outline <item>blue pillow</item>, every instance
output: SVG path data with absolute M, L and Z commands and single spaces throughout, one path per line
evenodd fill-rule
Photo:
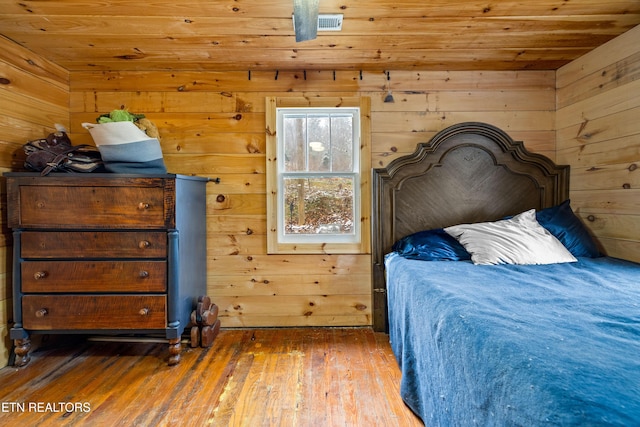
M 422 231 L 404 237 L 397 241 L 393 246 L 393 251 L 406 258 L 413 259 L 431 261 L 455 261 L 470 260 L 471 256 L 457 240 L 448 234 L 442 228 Z
M 566 200 L 559 205 L 536 212 L 536 218 L 540 224 L 552 234 L 576 257 L 588 257 L 592 258 L 601 256 L 596 244 L 591 237 L 588 231 L 579 218 L 575 215 L 570 206 L 570 200 Z

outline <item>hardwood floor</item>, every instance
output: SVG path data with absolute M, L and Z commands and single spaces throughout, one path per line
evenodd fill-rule
M 400 373 L 386 335 L 374 332 L 369 328 L 297 328 L 293 329 L 231 329 L 221 331 L 210 349 L 192 348 L 183 343 L 182 362 L 169 368 L 167 344 L 149 343 L 96 342 L 77 339 L 71 344 L 57 342 L 33 351 L 31 362 L 24 368 L 6 367 L 0 370 L 0 425 L 7 426 L 252 426 L 422 426 L 421 422 L 403 403 L 399 394 Z

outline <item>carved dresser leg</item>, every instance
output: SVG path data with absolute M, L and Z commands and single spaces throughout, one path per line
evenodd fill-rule
M 15 353 L 16 357 L 14 365 L 20 367 L 25 366 L 30 360 L 29 352 L 31 348 L 30 340 L 28 337 L 21 339 L 14 339 L 15 347 Z
M 169 358 L 168 365 L 171 366 L 176 365 L 180 362 L 181 358 L 181 344 L 179 336 L 178 338 L 170 339 L 169 342 Z

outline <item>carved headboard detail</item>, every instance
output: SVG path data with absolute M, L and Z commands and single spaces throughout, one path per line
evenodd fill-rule
M 516 214 L 531 208 L 540 209 L 559 204 L 569 197 L 569 166 L 558 166 L 547 157 L 526 151 L 522 142 L 513 141 L 505 132 L 489 124 L 474 122 L 468 122 L 451 126 L 439 132 L 427 143 L 420 143 L 413 154 L 396 159 L 385 168 L 374 169 L 372 178 L 373 198 L 372 226 L 374 322 L 375 330 L 386 330 L 387 317 L 386 306 L 386 287 L 384 275 L 384 255 L 390 252 L 395 241 L 414 232 L 462 223 L 489 221 Z

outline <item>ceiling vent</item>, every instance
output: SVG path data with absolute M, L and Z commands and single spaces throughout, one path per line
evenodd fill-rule
M 343 14 L 319 14 L 318 16 L 317 31 L 342 31 Z M 294 31 L 295 29 L 295 15 L 292 15 L 293 23 Z
M 343 14 L 319 14 L 318 19 L 318 31 L 342 31 Z

